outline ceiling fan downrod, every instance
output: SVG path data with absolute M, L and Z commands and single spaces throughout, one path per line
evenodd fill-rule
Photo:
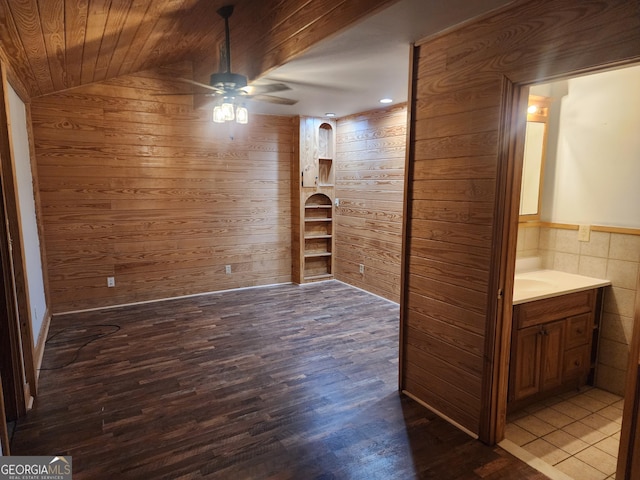
M 231 72 L 230 44 L 230 39 L 229 18 L 232 14 L 234 9 L 234 5 L 228 5 L 224 6 L 217 10 L 217 13 L 224 19 L 225 25 L 225 38 L 226 60 L 226 72 Z

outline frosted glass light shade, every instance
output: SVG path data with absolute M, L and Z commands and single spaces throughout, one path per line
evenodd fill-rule
M 239 106 L 236 110 L 236 122 L 240 124 L 247 124 L 248 122 L 248 111 L 246 107 L 244 107 Z
M 224 112 L 221 107 L 222 106 L 215 106 L 213 110 L 213 121 L 216 123 L 225 123 L 225 117 Z

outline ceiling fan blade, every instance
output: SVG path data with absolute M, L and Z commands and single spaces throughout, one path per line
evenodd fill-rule
M 250 99 L 276 104 L 287 105 L 293 105 L 298 102 L 297 100 L 274 96 L 268 95 L 258 94 L 260 95 L 251 95 L 246 97 Z
M 176 78 L 178 81 L 191 84 L 197 86 L 210 90 L 211 90 L 219 94 L 221 94 L 225 93 L 224 91 L 216 87 L 211 86 L 207 84 L 202 83 L 192 80 L 184 78 Z
M 241 88 L 250 95 L 259 95 L 278 92 L 283 91 L 290 90 L 290 87 L 282 83 L 273 83 L 275 84 L 253 85 L 249 85 L 246 87 Z

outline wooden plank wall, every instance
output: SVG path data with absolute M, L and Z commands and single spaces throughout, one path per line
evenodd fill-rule
M 157 93 L 172 91 L 165 75 L 190 76 L 190 66 L 184 65 L 119 78 L 35 99 L 31 105 L 52 307 L 54 313 L 249 286 L 291 281 L 291 199 L 290 176 L 296 127 L 291 118 L 253 115 L 248 126 L 213 125 L 210 110 L 193 110 L 190 96 L 153 96 Z M 107 276 L 115 276 L 116 288 L 107 288 Z M 231 265 L 232 274 L 225 274 L 225 265 Z
M 403 281 L 401 387 L 487 442 L 495 441 L 491 416 L 500 417 L 495 399 L 506 394 L 505 374 L 508 349 L 496 339 L 508 338 L 509 322 L 501 329 L 497 288 L 513 286 L 508 278 L 509 263 L 503 260 L 505 249 L 515 249 L 515 242 L 504 245 L 505 233 L 517 227 L 517 211 L 511 207 L 509 171 L 518 182 L 518 165 L 514 165 L 508 151 L 508 133 L 504 131 L 511 105 L 509 86 L 541 81 L 573 72 L 589 71 L 605 64 L 625 63 L 640 59 L 640 22 L 638 1 L 570 0 L 534 0 L 517 4 L 417 45 L 412 80 L 413 95 L 409 171 L 405 274 Z M 507 287 L 506 312 L 510 307 L 510 295 Z
M 407 114 L 406 104 L 363 113 L 339 119 L 337 123 L 336 167 L 336 197 L 341 201 L 336 210 L 336 279 L 343 281 L 396 302 L 400 301 L 400 278 L 402 235 L 402 224 Z M 359 272 L 360 264 L 364 265 L 364 274 Z

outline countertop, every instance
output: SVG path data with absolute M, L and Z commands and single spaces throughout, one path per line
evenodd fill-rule
M 601 287 L 611 285 L 609 280 L 568 273 L 552 270 L 537 270 L 524 273 L 516 273 L 514 280 L 513 305 L 557 296 Z

